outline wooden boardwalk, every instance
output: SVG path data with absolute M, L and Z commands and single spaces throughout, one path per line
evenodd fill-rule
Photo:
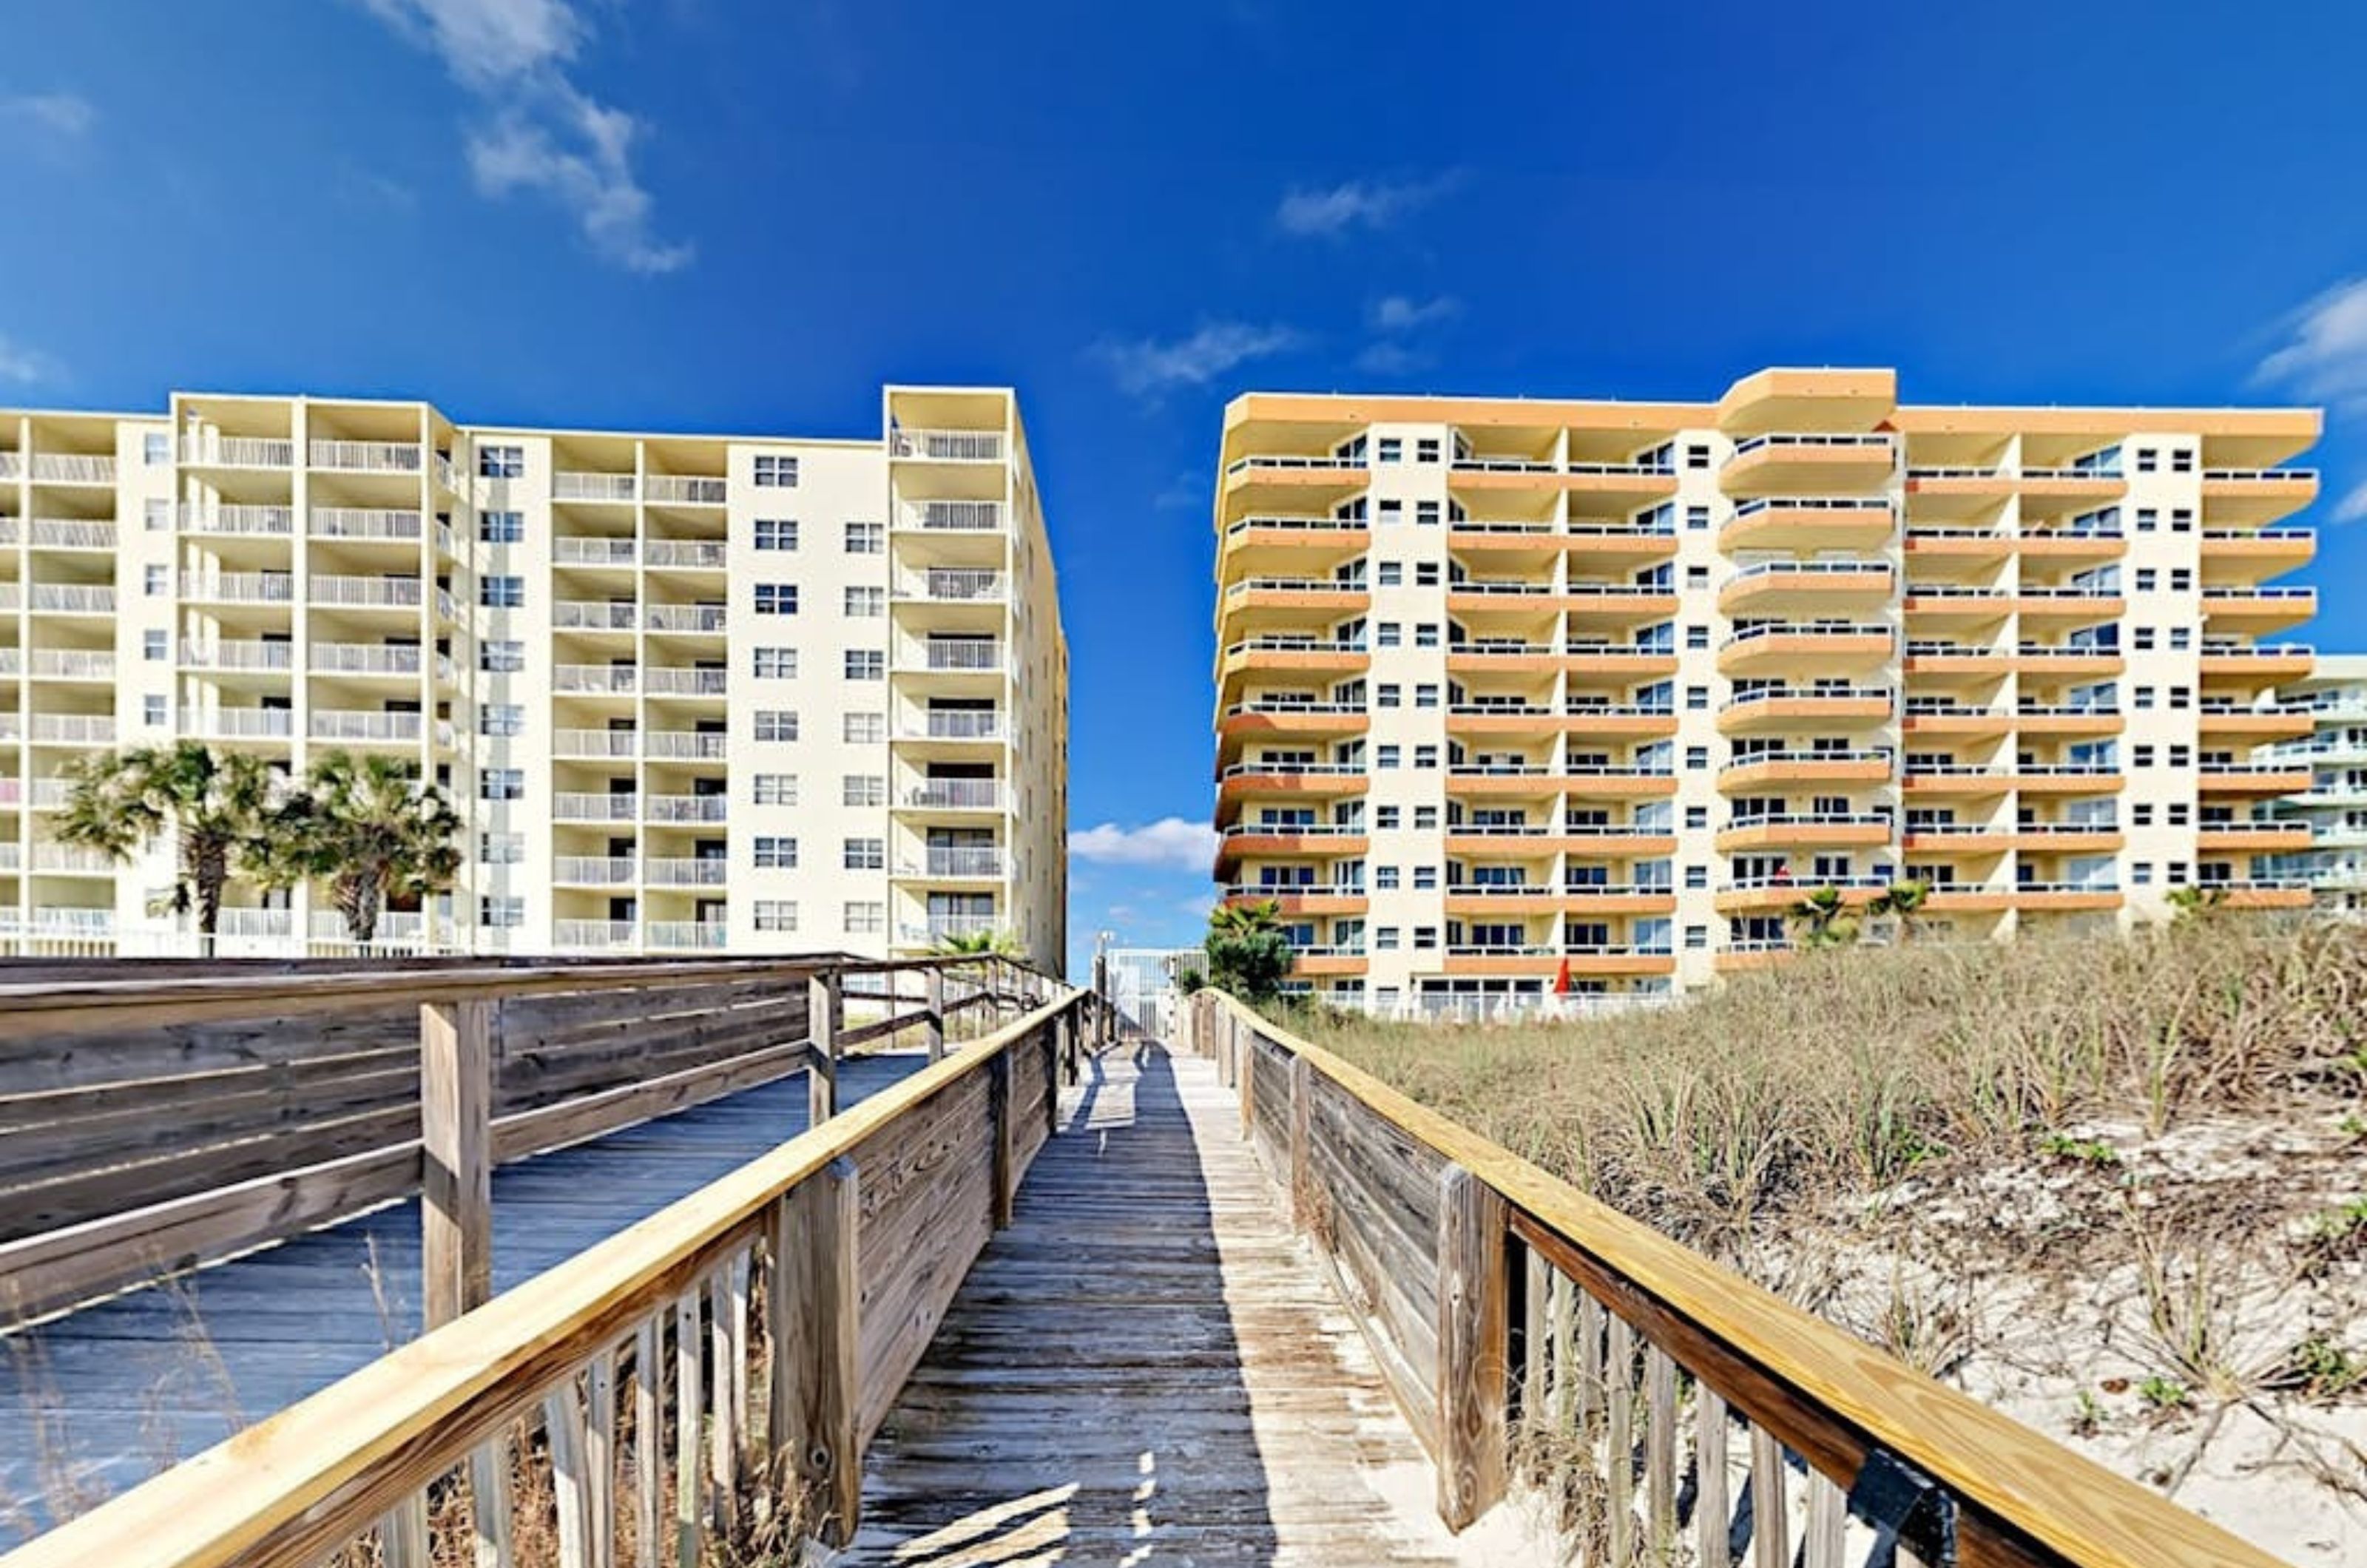
M 419 1332 L 421 1218 L 415 1198 L 160 1285 L 136 1290 L 0 1341 L 0 1549 L 45 1527 L 51 1500 L 99 1501 L 353 1371 Z M 493 1177 L 495 1290 L 507 1290 L 741 1166 L 807 1127 L 807 1077 L 803 1073 L 497 1169 Z M 919 1053 L 848 1057 L 841 1066 L 841 1106 L 877 1092 L 926 1065 Z
M 1279 1209 L 1275 1191 L 1239 1134 L 1238 1101 L 1209 1061 L 1150 1047 L 1100 1056 L 1063 1104 L 1063 1134 L 1047 1145 L 1020 1191 L 1013 1226 L 993 1237 L 868 1455 L 862 1529 L 846 1561 L 943 1567 L 1014 1563 L 1508 1564 L 1555 1561 L 1517 1506 L 1500 1509 L 1458 1539 L 1438 1522 L 1430 1465 L 1388 1394 L 1361 1334 Z

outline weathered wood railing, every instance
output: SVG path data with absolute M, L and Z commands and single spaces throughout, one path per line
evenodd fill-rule
M 1187 1042 L 1239 1089 L 1241 1127 L 1361 1323 L 1399 1404 L 1433 1460 L 1441 1516 L 1458 1530 L 1500 1500 L 1524 1459 L 1592 1562 L 1835 1568 L 1862 1552 L 1870 1568 L 1911 1563 L 2275 1567 L 2275 1559 L 1710 1262 L 1212 990 L 1190 1002 Z
M 946 1033 L 1048 994 L 1046 979 L 994 958 L 879 963 L 828 954 L 771 960 L 488 963 L 481 960 L 238 964 L 0 964 L 0 1328 L 166 1272 L 210 1261 L 420 1190 L 425 1192 L 427 1323 L 440 1323 L 483 1298 L 490 1269 L 489 1179 L 493 1167 L 808 1069 L 817 1120 L 833 1107 L 838 1056 L 851 1047 L 910 1030 L 941 1049 Z M 849 1002 L 866 1016 L 848 1028 Z
M 763 1529 L 844 1542 L 856 1525 L 862 1455 L 924 1350 L 973 1259 L 1009 1214 L 1022 1177 L 1057 1123 L 1059 1087 L 1101 1021 L 1095 998 L 1062 988 L 1050 1001 L 589 1250 L 2 1559 L 7 1568 L 298 1568 L 328 1561 L 402 1568 L 466 1560 L 503 1568 L 529 1556 L 520 1533 L 555 1529 L 558 1561 L 572 1565 L 699 1563 L 711 1542 Z

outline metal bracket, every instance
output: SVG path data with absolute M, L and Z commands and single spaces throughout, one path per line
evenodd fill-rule
M 1954 1568 L 1957 1562 L 1956 1506 L 1953 1497 L 1934 1479 L 1879 1447 L 1869 1450 L 1846 1497 L 1848 1511 L 1875 1529 L 1876 1541 L 1867 1559 L 1867 1568 L 1893 1568 L 1902 1546 L 1927 1568 Z

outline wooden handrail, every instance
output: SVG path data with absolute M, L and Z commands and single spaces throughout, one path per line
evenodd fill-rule
M 6 1568 L 291 1568 L 311 1562 L 371 1529 L 425 1547 L 426 1486 L 461 1465 L 495 1484 L 506 1472 L 508 1424 L 542 1404 L 554 1469 L 577 1463 L 575 1427 L 612 1386 L 619 1346 L 632 1351 L 646 1466 L 661 1399 L 688 1398 L 674 1416 L 694 1483 L 701 1472 L 700 1290 L 712 1287 L 714 1345 L 733 1347 L 740 1383 L 719 1359 L 705 1393 L 717 1464 L 736 1477 L 752 1444 L 747 1393 L 749 1266 L 769 1258 L 773 1303 L 831 1294 L 776 1339 L 764 1475 L 802 1471 L 818 1452 L 827 1460 L 820 1488 L 840 1540 L 854 1528 L 848 1476 L 859 1473 L 861 1450 L 976 1253 L 972 1245 L 946 1263 L 941 1236 L 974 1201 L 1007 1213 L 1008 1192 L 983 1192 L 990 1168 L 1014 1185 L 1046 1134 L 1081 1013 L 1099 1010 L 1090 993 L 1064 988 L 1053 1000 L 620 1233 L 263 1422 L 0 1558 Z M 903 1301 L 886 1326 L 885 1348 L 857 1332 L 855 1224 L 864 1225 L 864 1267 L 873 1266 L 871 1230 L 919 1174 L 914 1159 L 930 1172 L 932 1202 L 909 1211 L 899 1244 L 914 1248 L 918 1297 Z M 711 1524 L 696 1483 L 677 1498 L 690 1549 Z M 663 1322 L 676 1324 L 681 1385 L 669 1396 L 659 1372 Z M 1041 1105 L 1038 1120 L 1018 1122 L 1013 1082 Z M 609 1410 L 596 1415 L 595 1453 L 613 1453 Z M 562 1499 L 560 1528 L 597 1528 Z M 655 1470 L 636 1470 L 648 1482 L 645 1519 L 656 1520 Z M 979 1129 L 980 1111 L 1002 1104 L 1003 1125 Z M 859 1363 L 863 1388 L 832 1385 Z M 977 1079 L 1003 1079 L 1004 1093 L 989 1098 Z M 853 1183 L 881 1194 L 857 1210 Z M 796 1258 L 799 1272 L 780 1273 L 781 1257 Z
M 1606 1204 L 1396 1089 L 1363 1068 L 1267 1021 L 1229 996 L 1209 988 L 1195 997 L 1194 1044 L 1215 1055 L 1240 1086 L 1245 1133 L 1257 1113 L 1256 1044 L 1279 1052 L 1291 1081 L 1303 1073 L 1331 1087 L 1395 1135 L 1412 1141 L 1502 1200 L 1507 1235 L 1609 1312 L 1614 1348 L 1625 1325 L 1723 1402 L 1716 1413 L 1721 1455 L 1727 1410 L 1744 1416 L 1841 1489 L 1852 1485 L 1870 1455 L 1903 1461 L 1934 1480 L 1955 1503 L 1959 1562 L 2146 1568 L 2172 1561 L 2189 1568 L 2282 1568 L 2277 1559 L 1988 1406 L 1931 1379 Z M 1294 1166 L 1306 1101 L 1288 1092 L 1286 1160 Z M 1467 1457 L 1433 1428 L 1433 1454 L 1444 1466 Z M 1488 1387 L 1500 1430 L 1513 1388 Z M 1532 1358 L 1548 1325 L 1528 1325 Z M 1510 1371 L 1511 1350 L 1500 1341 L 1495 1366 Z

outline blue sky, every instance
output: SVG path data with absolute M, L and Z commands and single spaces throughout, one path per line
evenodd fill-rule
M 1143 942 L 1190 940 L 1206 903 L 1209 763 L 1209 482 L 1220 405 L 1246 386 L 1700 398 L 1764 364 L 1895 364 L 1912 401 L 2327 402 L 2319 645 L 2366 648 L 2347 594 L 2366 564 L 2367 379 L 2367 113 L 2354 86 L 2367 13 L 2353 4 L 2044 3 L 1433 6 L 1232 2 L 1180 6 L 658 0 L 282 0 L 181 6 L 89 0 L 9 7 L 0 108 L 13 219 L 0 229 L 0 401 L 148 408 L 174 386 L 429 396 L 459 419 L 866 434 L 882 379 L 1009 382 L 1021 389 L 1054 534 L 1074 664 L 1075 929 Z

